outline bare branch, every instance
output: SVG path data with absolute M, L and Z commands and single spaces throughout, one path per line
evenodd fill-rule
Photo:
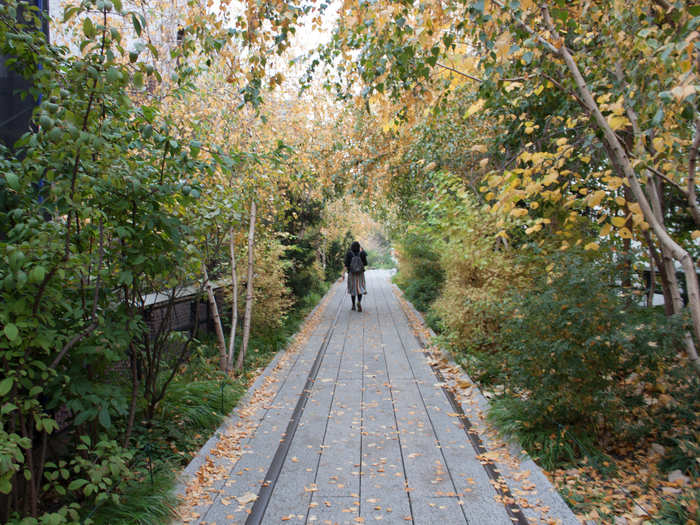
M 695 137 L 689 152 L 689 163 L 687 181 L 687 191 L 686 195 L 688 200 L 690 211 L 695 221 L 696 225 L 700 225 L 700 210 L 698 207 L 696 193 L 696 167 L 698 154 L 698 150 L 700 147 L 700 117 L 696 117 L 695 122 Z
M 459 75 L 469 79 L 480 83 L 484 81 L 483 80 L 477 77 L 468 74 L 458 70 L 452 67 L 445 65 L 441 63 L 437 63 L 436 65 L 442 68 L 453 72 Z
M 647 171 L 648 170 L 656 176 L 657 176 L 674 187 L 684 195 L 687 195 L 685 189 L 678 183 L 669 178 L 661 172 L 655 168 L 651 166 L 646 166 Z

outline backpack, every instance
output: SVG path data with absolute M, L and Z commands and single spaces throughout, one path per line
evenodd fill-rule
M 364 271 L 364 265 L 359 253 L 357 254 L 353 253 L 350 263 L 349 267 L 350 273 L 360 273 Z

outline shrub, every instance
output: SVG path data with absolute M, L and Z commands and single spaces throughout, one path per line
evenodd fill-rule
M 254 285 L 254 300 L 252 324 L 254 331 L 260 333 L 277 331 L 282 325 L 294 302 L 290 290 L 285 284 L 285 272 L 290 264 L 283 256 L 288 249 L 277 240 L 269 237 L 260 237 L 256 243 L 255 250 Z M 238 293 L 239 322 L 243 321 L 245 306 L 247 275 L 247 248 L 238 255 L 239 264 L 238 271 L 239 276 Z M 228 305 L 232 303 L 230 290 L 226 297 Z
M 427 312 L 439 294 L 444 281 L 444 272 L 440 264 L 439 256 L 428 237 L 415 233 L 409 233 L 400 240 L 398 247 L 399 271 L 395 278 L 396 284 L 403 290 L 407 297 L 419 311 Z
M 389 249 L 378 248 L 374 250 L 370 249 L 366 250 L 369 266 L 370 268 L 379 269 L 393 269 L 396 265 L 392 257 Z
M 530 291 L 513 294 L 506 306 L 504 319 L 499 336 L 501 351 L 490 358 L 500 363 L 499 382 L 505 387 L 504 395 L 494 403 L 493 418 L 509 429 L 523 441 L 550 455 L 562 451 L 546 450 L 553 436 L 568 428 L 574 435 L 600 436 L 607 430 L 615 429 L 619 438 L 629 410 L 645 403 L 633 378 L 645 375 L 657 376 L 677 351 L 680 328 L 656 312 L 628 304 L 612 285 L 607 268 L 599 263 L 587 260 L 583 253 L 574 252 L 548 256 L 554 270 L 541 272 Z
M 502 301 L 504 296 L 510 291 L 524 287 L 528 280 L 510 252 L 504 249 L 500 239 L 496 235 L 499 230 L 492 216 L 480 213 L 476 205 L 466 195 L 460 204 L 459 223 L 451 227 L 449 236 L 441 245 L 441 264 L 445 271 L 445 284 L 433 307 L 450 334 L 451 345 L 457 352 L 472 351 L 482 352 L 494 350 L 495 337 L 503 317 Z
M 324 277 L 327 282 L 332 282 L 339 278 L 343 270 L 344 266 L 343 266 L 345 251 L 346 249 L 343 242 L 339 239 L 334 239 L 329 244 L 326 256 Z M 349 232 L 347 233 L 346 238 L 350 237 Z

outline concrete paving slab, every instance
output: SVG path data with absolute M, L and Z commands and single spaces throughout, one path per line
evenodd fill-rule
M 404 469 L 398 430 L 395 422 L 391 392 L 387 384 L 383 383 L 365 384 L 363 410 L 363 432 L 361 494 L 361 516 L 376 521 L 393 519 L 397 516 L 411 515 L 410 504 L 410 495 L 406 488 L 406 477 Z
M 359 511 L 360 503 L 357 497 L 322 496 L 315 494 L 313 498 L 306 523 L 322 525 L 357 525 L 359 516 Z
M 456 413 L 453 412 L 440 386 L 419 384 L 418 388 L 427 407 L 427 412 L 432 422 L 455 487 L 456 494 L 464 503 L 463 509 L 470 523 L 487 523 L 495 525 L 511 525 L 512 522 L 501 502 L 497 500 L 498 494 L 493 488 L 489 476 L 481 463 L 477 458 L 474 447 L 465 437 L 464 428 Z
M 453 525 L 468 523 L 462 511 L 462 507 L 457 498 L 442 498 L 420 497 L 415 496 L 412 500 L 412 507 L 414 523 L 418 525 L 438 524 Z M 491 525 L 491 521 L 473 522 L 473 525 Z
M 416 384 L 412 381 L 394 380 L 392 384 L 393 398 L 408 486 L 412 497 L 437 497 L 447 494 L 456 492 L 436 437 L 430 419 L 426 413 Z
M 291 516 L 306 515 L 315 488 L 316 469 L 323 439 L 324 431 L 332 401 L 335 388 L 335 384 L 315 384 L 284 464 L 278 480 L 273 491 L 271 499 L 265 514 L 266 518 L 276 523 L 281 523 L 282 519 Z
M 351 496 L 359 494 L 360 488 L 361 434 L 362 410 L 361 406 L 363 393 L 361 379 L 340 379 L 337 383 L 332 407 L 329 415 L 321 452 L 316 481 L 319 496 Z

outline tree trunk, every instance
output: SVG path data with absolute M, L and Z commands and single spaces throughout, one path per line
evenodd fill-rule
M 222 371 L 227 371 L 227 348 L 220 317 L 212 284 L 211 284 L 205 264 L 202 264 L 205 283 L 205 288 L 207 292 L 210 310 L 215 328 L 219 350 L 220 358 L 220 366 Z
M 246 290 L 246 301 L 244 319 L 243 336 L 241 348 L 237 359 L 236 370 L 241 372 L 248 347 L 249 340 L 253 301 L 254 248 L 256 210 L 256 204 L 254 199 L 251 203 L 249 232 L 248 239 L 248 266 Z
M 123 442 L 123 447 L 128 448 L 129 443 L 134 424 L 137 405 L 138 393 L 138 388 L 139 384 L 138 377 L 137 360 L 136 351 L 133 345 L 131 345 L 130 367 L 132 383 L 132 387 L 130 405 L 126 429 Z
M 700 288 L 694 262 L 690 254 L 671 237 L 663 225 L 657 219 L 621 143 L 600 110 L 575 61 L 566 46 L 556 48 L 557 52 L 564 60 L 566 65 L 573 77 L 583 104 L 590 113 L 601 132 L 612 156 L 611 161 L 621 167 L 635 198 L 640 206 L 645 219 L 658 239 L 662 250 L 667 250 L 672 257 L 681 263 L 684 271 L 695 337 L 700 340 Z M 687 354 L 698 375 L 700 375 L 700 359 L 694 346 L 686 344 Z M 544 6 L 543 13 L 548 26 L 553 35 L 558 41 L 562 41 L 551 20 L 548 9 Z M 686 343 L 689 338 L 692 344 L 692 337 L 686 337 Z M 675 278 L 675 269 L 672 276 Z
M 667 247 L 662 244 L 660 245 L 661 259 L 661 263 L 665 277 L 665 284 L 668 288 L 668 294 L 671 300 L 670 307 L 673 314 L 681 313 L 683 306 L 683 302 L 677 277 L 672 255 Z M 648 193 L 652 211 L 658 223 L 665 228 L 664 219 L 664 209 L 660 191 L 662 191 L 656 183 L 656 178 L 653 174 L 649 174 Z
M 235 352 L 235 342 L 236 330 L 238 319 L 238 284 L 236 267 L 234 231 L 233 227 L 231 227 L 229 232 L 230 238 L 229 243 L 231 264 L 232 284 L 232 304 L 231 326 L 226 371 L 228 373 L 232 369 Z

